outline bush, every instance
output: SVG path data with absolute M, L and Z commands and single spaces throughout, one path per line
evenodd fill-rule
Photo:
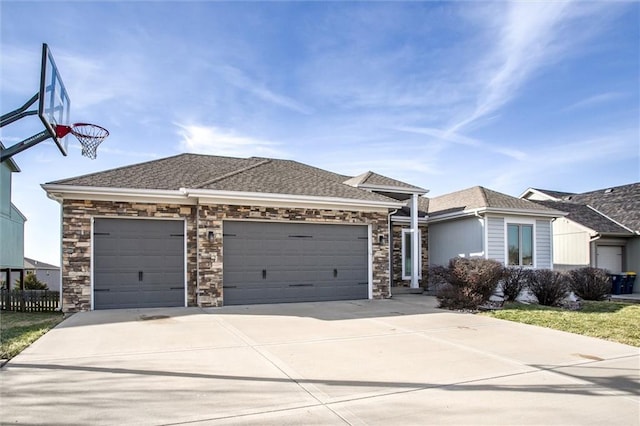
M 567 275 L 556 271 L 541 269 L 531 271 L 528 282 L 529 289 L 537 299 L 539 304 L 547 306 L 558 306 L 568 295 L 570 289 Z
M 505 301 L 515 301 L 522 291 L 527 285 L 532 270 L 520 267 L 518 268 L 505 268 L 504 277 L 502 283 L 502 288 Z
M 571 289 L 577 296 L 583 299 L 597 301 L 605 299 L 607 295 L 611 293 L 611 281 L 605 270 L 597 268 L 587 267 L 570 271 L 568 275 Z
M 427 288 L 430 290 L 436 290 L 447 284 L 448 280 L 448 267 L 437 265 L 439 266 L 429 266 L 427 273 Z
M 33 272 L 28 272 L 24 279 L 24 290 L 48 290 L 48 286 L 44 283 L 41 282 Z M 16 279 L 15 288 L 19 288 L 20 284 L 19 279 Z
M 450 260 L 448 268 L 441 270 L 443 277 L 442 282 L 436 290 L 436 295 L 440 302 L 441 307 L 452 309 L 470 309 L 474 310 L 489 300 L 504 273 L 504 269 L 499 262 L 481 258 L 455 258 Z

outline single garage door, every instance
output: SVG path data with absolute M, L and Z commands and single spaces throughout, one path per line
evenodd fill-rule
M 617 274 L 621 273 L 622 269 L 622 258 L 623 250 L 622 246 L 602 246 L 598 245 L 596 249 L 596 257 L 597 255 L 596 263 L 598 268 L 606 269 L 613 274 Z
M 184 221 L 128 219 L 94 219 L 94 309 L 165 307 L 184 306 L 185 291 L 184 256 Z
M 241 222 L 226 221 L 224 225 L 223 248 L 223 296 L 225 305 L 364 299 L 368 298 L 368 226 Z

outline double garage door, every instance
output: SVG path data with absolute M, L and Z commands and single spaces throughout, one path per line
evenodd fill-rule
M 361 225 L 304 224 L 225 221 L 223 225 L 223 304 L 228 305 L 361 299 L 368 299 L 368 227 Z M 94 309 L 164 307 L 185 306 L 185 242 L 183 221 L 132 219 L 105 219 L 94 220 L 94 291 Z
M 245 222 L 225 221 L 223 227 L 223 296 L 225 305 L 361 299 L 368 299 L 368 226 Z

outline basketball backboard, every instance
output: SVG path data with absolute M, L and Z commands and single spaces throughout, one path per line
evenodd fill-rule
M 42 52 L 41 78 L 40 82 L 38 115 L 43 124 L 56 143 L 63 155 L 67 156 L 67 136 L 59 137 L 56 131 L 56 125 L 65 125 L 69 123 L 70 107 L 70 100 L 48 45 L 44 42 Z

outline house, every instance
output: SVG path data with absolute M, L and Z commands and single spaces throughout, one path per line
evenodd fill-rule
M 508 266 L 519 266 L 535 268 L 553 268 L 553 254 L 551 223 L 556 218 L 565 215 L 562 211 L 504 194 L 478 186 L 432 198 L 428 202 L 428 244 L 430 248 L 429 265 L 446 265 L 452 257 L 480 257 L 496 260 Z
M 533 201 L 539 205 L 564 211 L 568 213 L 565 217 L 560 218 L 553 223 L 554 252 L 554 264 L 556 268 L 564 270 L 587 266 L 603 268 L 615 273 L 631 271 L 640 272 L 640 182 L 582 193 L 569 193 L 530 188 L 523 192 L 519 198 Z M 636 281 L 633 292 L 640 292 L 640 283 Z
M 13 270 L 21 270 L 23 267 L 24 249 L 24 226 L 26 218 L 11 201 L 12 197 L 12 174 L 20 171 L 18 166 L 12 159 L 8 159 L 0 163 L 0 269 L 3 273 L 0 280 L 7 280 L 7 275 Z M 5 148 L 0 142 L 0 150 Z M 14 281 L 10 277 L 9 282 Z
M 403 264 L 394 286 L 415 289 L 419 286 L 420 272 L 426 263 L 422 256 L 412 256 L 428 248 L 416 236 L 427 239 L 424 218 L 418 216 L 420 200 L 427 190 L 370 172 L 354 177 L 341 175 L 293 161 L 264 158 L 235 158 L 189 154 L 176 156 L 43 184 L 48 196 L 62 205 L 62 309 L 66 311 L 117 308 L 167 306 L 215 306 L 258 303 L 386 298 L 392 295 L 393 264 Z
M 60 291 L 60 267 L 26 257 L 24 259 L 24 268 L 25 274 L 33 273 L 39 281 L 47 285 L 48 289 L 52 291 Z

